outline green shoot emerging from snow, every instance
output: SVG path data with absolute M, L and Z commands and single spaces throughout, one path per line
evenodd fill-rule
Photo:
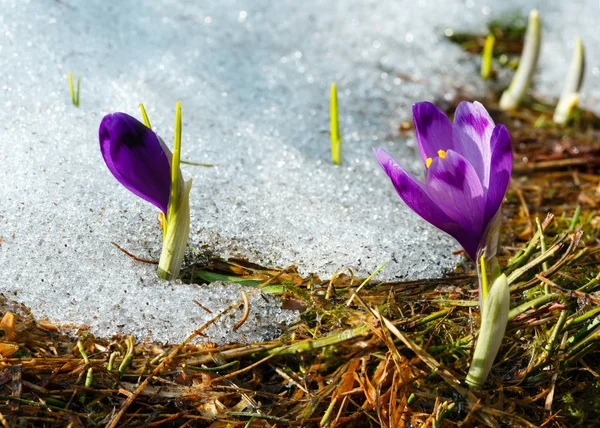
M 336 84 L 334 82 L 331 87 L 330 100 L 330 131 L 332 147 L 331 149 L 332 155 L 332 160 L 333 164 L 337 165 L 341 165 L 342 159 L 341 161 L 342 140 L 339 131 L 338 111 L 337 94 Z
M 563 90 L 553 116 L 553 121 L 561 126 L 566 124 L 573 110 L 577 106 L 579 99 L 579 93 L 583 80 L 585 65 L 585 61 L 584 48 L 581 40 L 578 36 L 575 41 L 575 47 L 564 86 Z
M 72 104 L 79 108 L 80 102 L 80 76 L 77 77 L 77 89 L 75 90 L 73 79 L 73 76 L 71 72 L 68 73 L 70 90 L 72 102 Z
M 482 78 L 486 80 L 490 78 L 494 48 L 495 41 L 495 37 L 493 34 L 489 34 L 486 39 L 482 55 L 482 59 L 481 74 Z
M 500 100 L 500 108 L 503 110 L 513 110 L 517 108 L 521 102 L 530 84 L 536 69 L 541 43 L 541 25 L 538 10 L 532 10 L 530 14 L 521 57 L 518 68 L 508 89 L 504 91 Z

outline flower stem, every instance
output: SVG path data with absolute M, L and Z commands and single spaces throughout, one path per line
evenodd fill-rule
M 471 389 L 480 389 L 484 384 L 488 376 L 503 339 L 507 324 L 510 304 L 510 294 L 507 279 L 505 275 L 501 275 L 493 284 L 481 310 L 481 325 L 471 365 L 468 374 L 466 378 L 466 382 Z

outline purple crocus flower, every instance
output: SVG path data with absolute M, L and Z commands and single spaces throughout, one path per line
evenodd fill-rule
M 132 116 L 119 112 L 107 115 L 103 119 L 99 128 L 99 136 L 101 153 L 109 169 L 118 181 L 133 193 L 158 207 L 167 216 L 171 184 L 171 170 L 170 161 L 172 156 L 171 152 L 154 132 Z
M 512 156 L 510 136 L 504 125 L 496 125 L 482 104 L 462 101 L 458 106 L 452 123 L 443 111 L 430 102 L 419 102 L 412 107 L 417 140 L 422 160 L 426 168 L 426 183 L 422 183 L 404 169 L 381 147 L 373 150 L 379 163 L 391 180 L 398 194 L 407 205 L 425 220 L 454 237 L 474 261 L 478 252 L 492 240 L 499 223 L 499 209 L 507 189 L 512 168 Z M 495 249 L 488 249 L 495 253 Z

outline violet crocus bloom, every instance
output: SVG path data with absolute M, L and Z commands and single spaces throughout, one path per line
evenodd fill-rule
M 171 184 L 171 171 L 170 160 L 172 156 L 171 152 L 153 131 L 142 123 L 128 114 L 118 112 L 104 116 L 99 128 L 99 137 L 101 153 L 110 171 L 120 183 L 133 193 L 158 207 L 167 216 Z
M 508 186 L 512 167 L 512 156 L 510 136 L 504 125 L 496 125 L 482 104 L 462 101 L 457 107 L 453 124 L 443 111 L 430 102 L 421 102 L 413 105 L 413 115 L 417 141 L 423 163 L 426 168 L 426 179 L 424 184 L 405 170 L 382 147 L 373 150 L 379 163 L 391 180 L 398 194 L 407 205 L 425 220 L 454 237 L 474 261 L 485 246 L 496 246 L 499 223 L 499 210 Z M 488 248 L 488 252 L 495 254 L 495 248 Z

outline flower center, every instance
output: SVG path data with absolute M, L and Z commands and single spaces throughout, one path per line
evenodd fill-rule
M 444 159 L 446 156 L 446 152 L 443 150 L 438 150 L 438 152 L 437 153 L 440 158 Z M 427 158 L 426 161 L 426 168 L 429 168 L 433 160 L 432 158 Z

